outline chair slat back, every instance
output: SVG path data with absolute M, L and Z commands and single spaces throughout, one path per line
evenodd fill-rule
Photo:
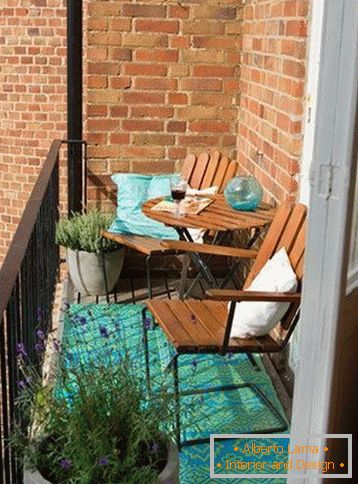
M 187 156 L 182 166 L 181 172 L 181 176 L 186 179 L 191 187 L 197 189 L 202 189 L 217 185 L 219 193 L 222 193 L 228 181 L 236 174 L 238 165 L 236 161 L 231 161 L 226 157 L 221 158 L 221 154 L 220 151 L 216 151 L 210 154 L 205 152 L 200 154 L 197 158 L 193 153 Z
M 220 162 L 221 154 L 219 151 L 216 151 L 210 155 L 210 159 L 207 166 L 206 172 L 201 184 L 200 188 L 202 189 L 207 188 L 213 185 L 213 181 L 218 168 Z
M 216 173 L 212 182 L 212 186 L 216 186 L 219 188 L 219 192 L 221 192 L 221 188 L 227 169 L 229 165 L 229 160 L 227 157 L 223 157 L 220 161 Z
M 201 153 L 198 157 L 189 181 L 191 187 L 195 189 L 200 189 L 202 181 L 205 175 L 206 169 L 210 158 L 208 153 Z
M 233 160 L 234 161 L 229 162 L 228 166 L 220 186 L 219 191 L 221 194 L 224 190 L 227 184 L 236 174 L 238 166 L 237 162 Z
M 244 284 L 244 289 L 251 285 L 253 280 L 264 265 L 275 253 L 283 247 L 285 247 L 293 267 L 299 280 L 301 280 L 303 275 L 303 260 L 304 252 L 306 209 L 305 205 L 299 204 L 293 206 L 288 203 L 283 203 L 278 209 L 267 233 L 253 265 Z
M 196 163 L 196 156 L 193 154 L 189 154 L 184 161 L 184 162 L 181 168 L 181 176 L 186 180 L 190 181 L 193 170 Z

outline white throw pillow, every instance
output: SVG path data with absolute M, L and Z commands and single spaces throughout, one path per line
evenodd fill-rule
M 289 307 L 289 303 L 267 302 L 253 302 L 241 302 L 236 305 L 231 333 L 231 337 L 244 338 L 248 338 L 254 336 L 262 336 L 268 334 L 276 325 L 284 315 Z M 295 292 L 297 288 L 297 277 L 293 270 L 285 248 L 282 248 L 270 259 L 264 265 L 251 284 L 246 290 L 251 291 L 276 292 Z

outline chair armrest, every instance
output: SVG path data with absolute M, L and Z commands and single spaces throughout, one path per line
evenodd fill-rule
M 182 241 L 170 240 L 163 240 L 161 244 L 163 248 L 168 249 L 175 250 L 183 252 L 190 252 L 206 254 L 222 256 L 230 257 L 245 258 L 256 258 L 257 254 L 257 251 L 253 250 L 236 248 L 217 245 L 205 244 Z
M 212 289 L 205 292 L 209 299 L 212 299 L 224 301 L 259 301 L 282 302 L 299 302 L 301 298 L 301 293 L 290 293 L 249 291 L 236 290 L 216 289 Z

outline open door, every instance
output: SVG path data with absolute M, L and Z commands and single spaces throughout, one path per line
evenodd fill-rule
M 326 0 L 323 7 L 321 48 L 313 155 L 310 174 L 309 226 L 306 253 L 298 369 L 294 395 L 291 435 L 298 436 L 302 445 L 309 443 L 306 437 L 310 434 L 321 435 L 327 433 L 353 433 L 357 428 L 357 390 L 358 386 L 357 357 L 358 308 L 357 277 L 353 278 L 347 286 L 348 264 L 350 259 L 350 273 L 356 274 L 358 270 L 357 244 L 358 238 L 356 232 L 350 250 L 351 233 L 356 231 L 356 221 L 353 221 L 354 193 L 356 177 L 358 132 L 357 127 L 358 29 L 358 0 Z M 292 477 L 289 482 L 296 482 Z

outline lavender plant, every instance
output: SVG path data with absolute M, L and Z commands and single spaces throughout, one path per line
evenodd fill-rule
M 117 357 L 114 365 L 109 360 L 78 362 L 70 366 L 66 365 L 65 350 L 56 339 L 50 342 L 58 356 L 51 378 L 45 383 L 42 375 L 29 363 L 28 350 L 22 342 L 18 343 L 17 348 L 21 377 L 18 382 L 19 394 L 16 404 L 16 411 L 21 417 L 21 423 L 16 425 L 10 443 L 22 458 L 26 469 L 37 469 L 44 478 L 55 484 L 87 483 L 153 483 L 166 464 L 168 439 L 172 438 L 172 399 L 166 387 L 161 387 L 148 398 L 144 383 L 134 371 L 128 356 Z M 44 332 L 37 331 L 37 353 L 43 354 L 46 342 Z M 102 331 L 100 336 L 106 342 L 110 336 Z
M 73 250 L 81 250 L 92 253 L 109 252 L 117 250 L 119 245 L 108 239 L 101 239 L 100 232 L 109 228 L 114 219 L 114 215 L 110 213 L 102 213 L 96 209 L 91 209 L 85 214 L 74 214 L 69 218 L 63 217 L 58 223 L 56 227 L 56 242 L 60 245 Z

